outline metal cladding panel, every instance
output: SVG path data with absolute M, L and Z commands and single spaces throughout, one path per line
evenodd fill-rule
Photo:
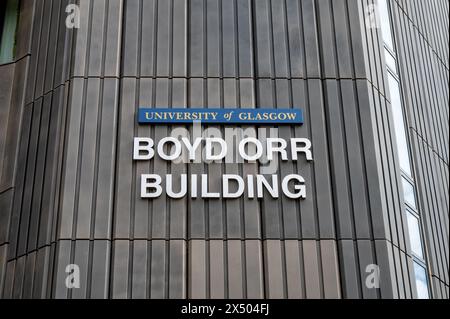
M 423 217 L 423 229 L 431 278 L 430 283 L 432 296 L 436 298 L 448 298 L 449 292 L 449 245 L 448 241 L 449 231 L 449 121 L 449 50 L 446 44 L 449 40 L 448 29 L 449 22 L 448 18 L 449 6 L 448 1 L 396 1 L 392 3 L 393 20 L 400 64 L 400 75 L 402 79 L 403 96 L 406 107 L 406 115 L 409 129 L 408 133 L 412 151 L 417 189 L 418 205 Z
M 62 0 L 22 0 L 18 37 L 18 61 L 0 68 L 0 101 L 11 101 L 10 107 L 0 109 L 0 296 L 10 298 L 43 297 L 62 298 L 412 298 L 415 292 L 411 256 L 402 209 L 397 162 L 387 90 L 380 30 L 368 27 L 365 13 L 373 0 Z M 143 200 L 139 196 L 141 174 L 208 174 L 210 191 L 219 191 L 222 174 L 254 175 L 264 173 L 265 168 L 257 163 L 173 163 L 157 159 L 139 162 L 132 160 L 133 137 L 140 136 L 159 140 L 178 128 L 194 134 L 192 126 L 170 124 L 163 126 L 138 125 L 135 117 L 140 106 L 166 108 L 280 109 L 302 108 L 306 120 L 302 127 L 279 126 L 276 135 L 282 138 L 306 137 L 312 141 L 314 162 L 276 160 L 279 177 L 298 172 L 306 179 L 307 199 L 299 201 L 283 197 L 252 200 L 245 197 L 224 200 L 187 198 Z M 432 276 L 433 297 L 448 297 L 448 142 L 448 26 L 448 4 L 445 0 L 421 1 L 395 1 L 391 1 L 415 169 Z M 66 265 L 74 263 L 80 267 L 80 290 L 66 289 Z M 65 25 L 67 4 L 80 5 L 80 29 L 68 29 Z M 380 290 L 366 288 L 366 265 L 380 265 Z M 264 141 L 266 137 L 258 127 L 241 125 L 247 135 Z M 223 126 L 211 125 L 205 128 L 225 131 Z

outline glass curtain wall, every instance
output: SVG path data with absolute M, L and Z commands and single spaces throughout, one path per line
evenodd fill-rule
M 386 64 L 386 70 L 390 95 L 390 105 L 393 118 L 394 127 L 398 158 L 401 176 L 401 187 L 403 191 L 403 198 L 408 229 L 411 252 L 414 264 L 414 272 L 418 299 L 429 299 L 429 290 L 428 279 L 421 226 L 421 217 L 416 202 L 416 189 L 413 175 L 408 138 L 406 120 L 404 109 L 404 103 L 402 99 L 400 78 L 398 72 L 395 42 L 390 13 L 389 0 L 378 0 L 377 6 L 379 11 L 380 23 L 384 45 L 384 52 Z

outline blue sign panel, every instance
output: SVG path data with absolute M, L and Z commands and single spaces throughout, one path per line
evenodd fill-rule
M 199 122 L 207 124 L 264 124 L 268 125 L 275 124 L 284 124 L 299 125 L 303 124 L 303 115 L 301 109 L 218 109 L 196 108 L 192 109 L 176 108 L 139 108 L 138 119 L 139 123 L 159 124 L 186 124 L 195 122 Z

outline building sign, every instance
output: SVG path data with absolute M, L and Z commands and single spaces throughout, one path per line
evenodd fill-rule
M 205 124 L 279 124 L 294 124 L 299 125 L 303 124 L 303 115 L 301 110 L 297 109 L 220 109 L 188 109 L 178 108 L 174 109 L 162 108 L 139 108 L 138 119 L 139 123 L 162 124 L 187 124 L 196 121 L 200 121 Z
M 246 197 L 252 199 L 267 197 L 278 198 L 283 195 L 292 199 L 306 199 L 307 191 L 304 178 L 294 168 L 293 173 L 280 176 L 279 172 L 278 161 L 308 162 L 313 160 L 310 140 L 306 138 L 295 138 L 285 139 L 274 136 L 264 136 L 258 132 L 258 138 L 248 136 L 244 131 L 237 134 L 240 138 L 227 138 L 227 128 L 223 129 L 226 137 L 210 136 L 198 136 L 213 128 L 202 129 L 200 124 L 278 124 L 299 125 L 303 124 L 303 115 L 300 109 L 200 109 L 140 108 L 137 121 L 142 124 L 193 124 L 190 130 L 182 127 L 174 129 L 171 135 L 155 140 L 149 137 L 135 137 L 133 143 L 133 161 L 149 161 L 157 157 L 161 160 L 177 164 L 184 163 L 188 165 L 194 163 L 258 163 L 259 174 L 243 176 L 236 174 L 224 174 L 219 177 L 220 180 L 213 180 L 206 174 L 167 174 L 163 176 L 157 172 L 142 174 L 140 178 L 140 196 L 144 199 L 152 199 L 164 195 L 170 198 L 205 198 L 210 199 Z M 270 173 L 261 169 L 262 159 L 274 164 Z M 220 192 L 211 190 L 211 183 L 219 187 Z M 222 130 L 218 129 L 216 133 L 221 134 Z M 200 127 L 195 135 L 196 127 Z M 264 130 L 272 130 L 264 126 Z M 242 129 L 238 127 L 232 130 Z

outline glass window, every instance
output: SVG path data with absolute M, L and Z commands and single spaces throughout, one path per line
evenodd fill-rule
M 426 271 L 425 268 L 424 268 L 415 262 L 414 263 L 414 268 L 416 284 L 417 288 L 418 298 L 421 299 L 428 299 L 429 297 L 428 287 Z
M 4 1 L 0 1 L 0 39 L 1 41 L 2 29 L 3 31 L 4 20 L 6 9 L 6 2 Z
M 387 0 L 378 0 L 378 5 L 380 17 L 380 24 L 384 42 L 386 46 L 393 50 L 394 49 L 393 44 L 392 34 L 389 15 Z
M 18 19 L 19 0 L 9 0 L 7 1 L 2 1 L 2 7 L 0 7 L 1 12 L 3 13 L 0 19 L 0 64 L 7 63 L 12 61 L 14 57 L 15 41 L 16 28 Z
M 405 200 L 411 207 L 416 208 L 415 194 L 414 187 L 411 183 L 404 178 L 402 178 L 403 190 L 404 194 L 404 198 Z
M 422 259 L 423 259 L 423 252 L 419 223 L 419 219 L 409 212 L 407 212 L 407 216 L 408 230 L 410 239 L 411 249 L 414 254 Z
M 396 79 L 390 74 L 388 74 L 389 85 L 391 101 L 395 132 L 397 144 L 397 148 L 399 159 L 400 166 L 403 171 L 409 176 L 411 176 L 411 171 L 409 155 L 409 150 L 406 137 L 405 126 L 402 104 L 400 93 L 399 85 Z

